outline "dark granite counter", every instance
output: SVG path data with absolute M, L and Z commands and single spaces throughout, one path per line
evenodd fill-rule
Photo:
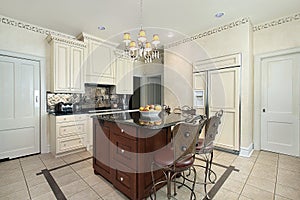
M 141 116 L 140 112 L 136 111 L 137 112 L 123 112 L 111 114 L 101 115 L 96 115 L 92 116 L 92 118 L 96 118 L 100 121 L 108 121 L 123 124 L 139 127 L 142 127 L 152 129 L 159 129 L 172 126 L 179 122 L 188 121 L 189 121 L 195 117 L 195 115 L 181 114 L 177 114 L 173 113 L 169 114 L 163 111 L 157 116 Z

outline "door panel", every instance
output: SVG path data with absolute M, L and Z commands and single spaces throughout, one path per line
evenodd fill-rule
M 55 63 L 56 61 L 55 67 L 55 71 L 59 72 L 58 73 L 54 72 L 55 76 L 55 81 L 56 87 L 55 85 L 55 90 L 60 90 L 65 91 L 70 88 L 70 73 L 69 69 L 70 63 L 69 53 L 70 49 L 69 49 L 68 45 L 60 43 L 56 43 L 57 47 L 54 49 L 58 49 L 57 50 L 55 53 L 55 58 L 56 56 Z
M 216 146 L 232 150 L 239 151 L 239 142 L 240 138 L 239 129 L 239 92 L 240 88 L 239 78 L 240 70 L 239 66 L 234 68 L 230 68 L 217 70 L 208 72 L 208 98 L 209 116 L 213 116 L 215 113 L 221 109 L 223 109 L 224 113 L 221 122 L 219 133 L 216 137 Z
M 84 78 L 84 74 L 82 73 L 84 69 L 83 68 L 83 49 L 81 48 L 71 47 L 71 59 L 70 63 L 71 73 L 71 90 L 75 92 L 77 91 L 80 92 L 84 90 L 83 88 Z
M 1 58 L 0 63 L 1 68 L 0 69 L 1 70 L 0 77 L 0 83 L 1 81 L 0 88 L 1 99 L 0 108 L 1 112 L 0 113 L 0 121 L 4 120 L 13 119 L 14 117 L 14 107 L 12 106 L 7 106 L 10 105 L 12 101 L 13 103 L 14 101 L 14 81 L 13 83 L 15 65 L 16 63 L 11 60 L 5 59 L 4 61 L 3 57 L 0 57 Z
M 39 113 L 40 106 L 39 105 L 39 63 L 35 61 L 26 60 L 3 56 L 0 56 L 0 69 L 1 83 L 0 87 L 1 101 L 0 106 L 1 110 L 0 117 L 0 158 L 9 157 L 11 158 L 40 152 L 40 148 Z
M 262 105 L 261 114 L 261 149 L 292 155 L 299 155 L 299 76 L 300 54 L 293 54 L 291 55 L 287 55 L 268 58 L 262 60 L 262 84 L 261 107 Z

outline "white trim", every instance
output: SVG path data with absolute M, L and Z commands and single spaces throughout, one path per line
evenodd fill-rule
M 240 151 L 239 156 L 246 157 L 251 157 L 252 154 L 254 150 L 253 147 L 253 143 L 251 143 L 248 147 L 244 148 L 246 147 L 240 147 Z
M 50 147 L 49 142 L 47 131 L 47 119 L 48 114 L 46 111 L 46 76 L 46 59 L 43 57 L 36 56 L 32 55 L 9 51 L 0 49 L 0 54 L 3 55 L 19 58 L 37 61 L 40 63 L 40 114 L 40 152 L 43 153 L 48 153 L 50 149 L 48 148 Z
M 84 42 L 86 42 L 86 40 L 91 40 L 101 43 L 105 44 L 110 46 L 117 47 L 119 44 L 106 40 L 105 40 L 101 38 L 99 38 L 95 36 L 88 34 L 84 32 L 83 32 L 77 36 L 76 39 L 80 40 Z
M 260 54 L 254 56 L 254 105 L 253 109 L 254 114 L 253 119 L 253 133 L 254 131 L 253 137 L 254 145 L 254 149 L 259 150 L 261 149 L 261 62 L 263 59 L 275 56 L 290 54 L 295 53 L 300 53 L 300 47 L 296 48 L 294 48 L 282 50 L 271 52 Z
M 211 58 L 194 62 L 193 67 L 193 73 L 200 72 L 206 70 L 217 69 L 230 67 L 237 66 L 241 66 L 242 59 L 241 57 L 241 53 L 238 53 L 234 54 Z

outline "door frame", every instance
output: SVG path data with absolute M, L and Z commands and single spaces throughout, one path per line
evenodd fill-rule
M 253 133 L 254 149 L 257 150 L 261 150 L 261 108 L 262 110 L 261 103 L 261 74 L 262 60 L 268 58 L 276 56 L 281 56 L 296 53 L 300 53 L 300 47 L 296 47 L 298 48 L 294 48 L 282 50 L 271 52 L 259 54 L 255 56 L 254 57 L 254 93 L 253 120 Z
M 47 133 L 47 124 L 48 114 L 46 111 L 46 85 L 47 81 L 46 76 L 47 72 L 46 71 L 46 61 L 45 57 L 41 57 L 27 54 L 9 51 L 0 49 L 0 55 L 22 59 L 32 60 L 38 62 L 39 62 L 39 66 L 40 90 L 40 94 L 39 92 L 40 98 L 40 102 L 39 121 L 40 127 L 39 125 L 40 141 L 40 153 L 46 153 L 50 152 L 49 136 Z

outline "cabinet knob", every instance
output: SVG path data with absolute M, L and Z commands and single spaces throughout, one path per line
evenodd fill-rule
M 121 153 L 124 153 L 125 152 L 122 148 L 121 151 Z
M 66 118 L 63 119 L 66 120 Z
M 63 144 L 64 147 L 66 147 L 66 144 Z
M 81 140 L 78 142 L 81 143 Z
M 62 130 L 65 132 L 66 132 L 66 129 Z
M 121 130 L 122 134 L 124 131 L 122 128 Z
M 120 177 L 120 181 L 123 182 L 124 178 L 122 177 Z

